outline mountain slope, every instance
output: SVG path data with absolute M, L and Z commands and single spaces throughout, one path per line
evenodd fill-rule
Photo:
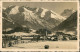
M 4 22 L 5 19 L 7 19 L 6 23 L 10 23 L 11 23 L 15 26 L 23 26 L 21 27 L 25 26 L 29 28 L 36 29 L 44 28 L 51 29 L 59 24 L 64 20 L 65 20 L 65 18 L 50 10 L 42 8 L 33 8 L 22 6 L 10 6 L 4 10 L 3 13 L 3 18 L 6 18 L 2 21 Z M 4 25 L 3 29 L 4 29 L 4 27 L 7 28 L 7 26 L 9 26 L 8 27 L 13 25 L 9 24 L 8 25 L 6 26 L 5 24 L 4 26 L 5 23 L 2 24 Z M 5 12 L 5 16 L 4 14 Z M 8 21 L 9 22 L 7 22 L 7 21 Z M 14 27 L 13 26 L 13 28 L 14 28 Z
M 72 31 L 76 31 L 77 27 L 77 12 L 74 12 L 73 14 L 64 21 L 58 25 L 58 26 L 53 29 L 54 30 L 60 31 L 61 30 Z
M 65 9 L 61 14 L 61 16 L 65 17 L 66 18 L 67 18 L 76 11 L 72 9 Z

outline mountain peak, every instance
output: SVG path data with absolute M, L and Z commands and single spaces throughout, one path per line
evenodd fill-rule
M 75 12 L 76 12 L 76 10 L 70 9 L 66 9 L 61 13 L 61 17 L 62 16 L 66 18 L 70 17 L 69 16 Z
M 12 20 L 12 22 L 16 23 L 17 25 L 15 26 L 19 26 L 22 25 L 20 26 L 25 25 L 27 27 L 29 27 L 33 29 L 36 29 L 45 28 L 45 26 L 49 29 L 51 29 L 61 23 L 64 19 L 63 17 L 62 17 L 58 14 L 51 10 L 46 9 L 41 7 L 42 8 L 31 8 L 27 6 L 28 7 L 24 6 L 8 6 L 10 7 L 6 8 L 5 12 L 7 13 L 9 17 L 7 18 L 9 18 L 8 20 L 10 21 L 9 19 L 10 19 Z
M 17 14 L 19 12 L 18 8 L 20 7 L 18 6 L 16 6 L 12 8 L 9 14 Z
M 55 12 L 51 10 L 46 9 L 42 7 L 38 8 L 31 8 L 27 6 L 19 6 L 13 5 L 15 6 L 11 5 L 9 6 L 7 12 L 8 10 L 9 14 L 15 14 L 23 12 L 32 13 L 38 14 L 36 15 L 39 16 L 39 17 L 48 19 L 49 18 L 53 18 L 57 20 L 62 20 L 62 21 L 66 19 Z

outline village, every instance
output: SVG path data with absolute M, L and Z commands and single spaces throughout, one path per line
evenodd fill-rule
M 9 34 L 8 32 L 6 32 L 7 34 L 3 34 L 2 39 L 2 47 L 5 48 L 11 47 L 17 44 L 26 43 L 39 42 L 43 42 L 48 41 L 52 42 L 59 41 L 64 41 L 77 40 L 77 36 L 76 35 L 66 34 L 62 32 L 60 32 L 52 33 L 45 29 L 42 30 L 44 31 L 40 30 L 40 33 L 38 29 L 38 31 L 32 29 L 31 28 L 29 33 L 29 31 L 25 32 L 15 32 L 10 34 L 10 32 L 9 30 Z

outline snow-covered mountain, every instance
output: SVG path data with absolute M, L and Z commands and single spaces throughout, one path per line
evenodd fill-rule
M 76 12 L 76 10 L 70 9 L 65 9 L 61 14 L 61 16 L 65 17 L 66 19 L 72 14 L 75 12 Z
M 48 18 L 53 18 L 57 20 L 64 20 L 65 18 L 54 12 L 54 11 L 43 8 L 37 8 L 35 11 L 37 15 L 38 13 L 38 16 L 42 17 L 40 18 L 45 18 L 50 19 Z
M 10 22 L 13 24 L 15 24 L 15 26 L 21 26 L 25 25 L 27 27 L 34 29 L 46 28 L 51 29 L 59 24 L 63 21 L 65 20 L 65 18 L 61 16 L 54 12 L 54 11 L 42 8 L 31 8 L 27 6 L 10 6 L 6 8 L 3 12 L 3 21 L 7 19 L 8 21 L 8 22 L 6 21 L 7 24 L 10 20 Z M 10 26 L 9 23 L 8 26 Z M 6 23 L 4 23 L 2 23 L 4 24 Z M 5 26 L 6 26 L 7 25 L 5 25 Z M 4 30 L 4 27 L 3 28 Z
M 4 7 L 1 8 L 4 10 L 6 10 L 6 8 Z

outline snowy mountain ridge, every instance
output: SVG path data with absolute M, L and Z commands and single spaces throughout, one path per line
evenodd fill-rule
M 3 12 L 3 13 L 6 13 L 6 14 L 3 14 L 3 17 L 8 19 L 8 21 L 11 20 L 14 22 L 18 24 L 20 24 L 15 26 L 20 26 L 20 25 L 22 26 L 25 25 L 25 26 L 33 29 L 47 28 L 47 29 L 51 29 L 54 28 L 56 26 L 66 19 L 65 18 L 52 11 L 52 10 L 44 9 L 44 8 L 31 8 L 26 6 L 10 6 L 6 8 Z M 4 23 L 4 26 L 6 26 L 5 23 Z M 10 25 L 8 25 L 9 27 Z M 5 19 L 2 19 L 5 20 Z M 6 22 L 6 23 L 8 23 Z M 4 22 L 4 21 L 3 21 Z M 12 27 L 13 27 L 13 26 Z M 3 27 L 4 28 L 4 27 Z

